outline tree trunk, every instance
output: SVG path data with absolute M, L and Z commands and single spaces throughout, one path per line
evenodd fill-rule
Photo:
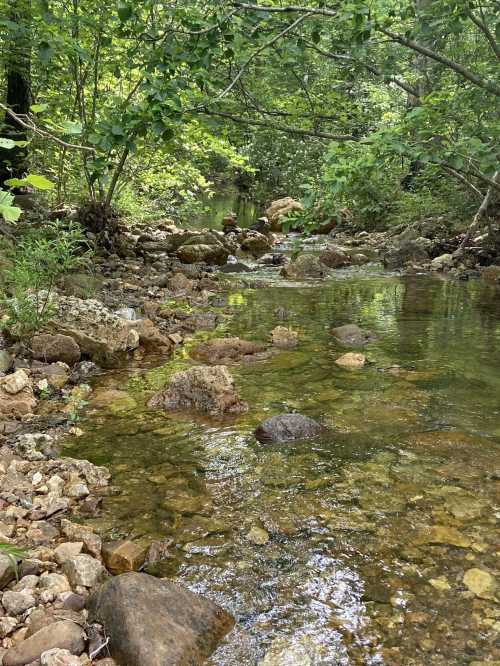
M 5 41 L 7 57 L 5 65 L 5 76 L 7 87 L 5 104 L 18 114 L 26 114 L 30 111 L 31 99 L 31 83 L 30 79 L 31 63 L 31 0 L 8 0 L 9 20 L 16 24 L 18 28 L 12 28 Z M 26 147 L 16 147 L 12 149 L 0 149 L 0 188 L 4 181 L 12 177 L 19 178 L 25 175 L 27 168 L 28 151 Z M 1 127 L 1 136 L 17 141 L 27 141 L 27 136 L 26 130 L 20 127 L 13 118 L 6 114 Z

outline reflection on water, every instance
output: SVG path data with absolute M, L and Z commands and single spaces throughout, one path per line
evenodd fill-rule
M 480 283 L 462 284 L 426 278 L 401 278 L 345 273 L 323 285 L 279 286 L 244 291 L 231 301 L 241 306 L 230 325 L 230 333 L 265 342 L 276 323 L 275 308 L 286 308 L 289 325 L 300 333 L 300 346 L 264 361 L 231 369 L 244 399 L 252 406 L 249 413 L 226 421 L 146 412 L 148 375 L 128 383 L 140 407 L 128 412 L 89 414 L 83 424 L 85 435 L 72 445 L 71 453 L 110 467 L 122 494 L 107 498 L 98 526 L 136 537 L 173 537 L 172 558 L 156 569 L 219 601 L 235 615 L 239 624 L 209 662 L 214 666 L 248 666 L 262 662 L 264 666 L 354 664 L 446 665 L 500 658 L 496 645 L 500 624 L 494 588 L 469 590 L 463 581 L 465 571 L 479 569 L 493 577 L 497 563 L 500 417 L 500 291 Z M 320 440 L 276 447 L 257 444 L 251 433 L 260 419 L 285 410 L 298 410 L 329 425 L 329 432 Z M 342 351 L 328 333 L 331 326 L 352 322 L 375 331 L 379 339 L 365 350 L 369 363 L 362 371 L 344 371 L 333 362 Z M 108 386 L 125 388 L 130 375 L 119 373 L 104 380 Z M 264 537 L 258 545 L 250 531 L 257 526 Z
M 256 221 L 260 213 L 259 208 L 254 199 L 250 199 L 242 193 L 235 189 L 228 189 L 217 193 L 213 196 L 204 200 L 204 212 L 197 219 L 189 221 L 189 228 L 215 228 L 220 230 L 222 227 L 222 220 L 228 213 L 232 212 L 236 214 L 238 225 L 243 228 L 246 228 Z

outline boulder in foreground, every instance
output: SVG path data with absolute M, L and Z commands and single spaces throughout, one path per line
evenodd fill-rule
M 290 413 L 286 413 L 271 417 L 262 422 L 255 430 L 255 435 L 258 441 L 262 443 L 276 443 L 296 440 L 309 439 L 318 436 L 324 429 L 322 425 L 310 418 L 300 414 Z
M 109 648 L 112 656 L 119 666 L 195 666 L 203 664 L 223 638 L 233 626 L 234 620 L 226 611 L 211 601 L 193 593 L 182 586 L 141 573 L 128 573 L 110 579 L 92 598 L 90 604 L 91 619 L 104 625 L 105 634 L 110 638 Z
M 217 365 L 212 367 L 206 366 L 196 366 L 175 374 L 171 379 L 166 389 L 158 393 L 149 401 L 148 406 L 154 408 L 162 408 L 166 410 L 194 410 L 214 415 L 228 413 L 238 413 L 247 411 L 248 405 L 239 398 L 233 379 L 225 366 Z

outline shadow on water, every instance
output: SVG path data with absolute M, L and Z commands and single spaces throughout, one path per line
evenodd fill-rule
M 500 315 L 497 291 L 480 283 L 464 284 L 422 277 L 406 278 L 344 272 L 324 284 L 284 284 L 239 292 L 232 302 L 240 305 L 229 327 L 231 334 L 264 342 L 277 321 L 276 308 L 286 309 L 288 325 L 300 333 L 300 346 L 260 362 L 231 368 L 237 385 L 251 407 L 249 413 L 227 421 L 149 412 L 143 404 L 168 369 L 106 375 L 102 385 L 129 389 L 137 404 L 125 412 L 114 410 L 89 412 L 83 422 L 84 436 L 68 443 L 69 453 L 109 466 L 121 494 L 106 499 L 98 527 L 110 534 L 173 539 L 172 557 L 153 571 L 159 575 L 168 575 L 217 600 L 236 616 L 237 627 L 211 659 L 212 666 L 254 665 L 266 654 L 265 666 L 353 664 L 450 665 L 498 657 L 493 644 L 499 628 L 493 592 L 472 593 L 463 582 L 464 572 L 474 568 L 493 573 L 498 529 L 498 458 L 500 435 Z M 251 433 L 258 422 L 269 415 L 294 409 L 320 420 L 330 428 L 322 439 L 278 447 L 259 445 Z M 344 351 L 332 339 L 330 327 L 350 322 L 372 329 L 379 338 L 365 350 L 368 362 L 361 371 L 345 371 L 333 362 Z M 187 358 L 174 366 L 190 365 Z

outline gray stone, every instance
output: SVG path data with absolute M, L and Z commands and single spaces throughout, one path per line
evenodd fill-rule
M 363 329 L 354 324 L 349 324 L 334 328 L 331 331 L 332 335 L 342 344 L 346 346 L 358 347 L 363 346 L 376 340 L 376 336 L 372 331 Z
M 52 363 L 60 361 L 70 366 L 78 362 L 81 355 L 80 348 L 76 341 L 71 337 L 66 335 L 56 334 L 52 335 L 48 334 L 41 334 L 33 337 L 31 341 L 31 348 L 35 359 L 41 360 L 47 363 Z
M 3 350 L 0 350 L 0 372 L 6 373 L 11 368 L 12 364 L 12 358 L 10 354 L 5 350 L 1 349 Z
M 183 587 L 166 580 L 160 580 L 146 574 L 128 573 L 110 579 L 90 600 L 90 619 L 103 625 L 105 633 L 110 639 L 109 647 L 111 655 L 119 664 L 130 666 L 181 666 L 204 663 L 220 641 L 234 624 L 233 618 L 224 610 L 211 601 L 193 593 Z
M 7 613 L 14 615 L 20 615 L 30 608 L 34 606 L 36 602 L 31 590 L 12 591 L 8 590 L 3 593 L 2 600 L 2 604 Z
M 44 653 L 55 648 L 64 649 L 75 655 L 79 655 L 83 652 L 85 645 L 85 634 L 82 628 L 77 624 L 68 620 L 53 623 L 41 629 L 20 643 L 8 650 L 3 657 L 3 666 L 24 666 L 37 660 Z
M 259 442 L 264 443 L 284 442 L 294 440 L 308 439 L 318 436 L 324 429 L 322 425 L 310 418 L 300 414 L 290 413 L 285 413 L 271 417 L 262 422 L 255 430 L 255 436 Z
M 15 577 L 15 571 L 14 560 L 10 557 L 4 553 L 0 553 L 0 589 L 2 589 L 12 581 Z
M 63 570 L 70 582 L 72 587 L 82 586 L 92 588 L 103 580 L 106 572 L 102 564 L 97 560 L 89 555 L 82 554 L 67 560 L 63 564 Z

